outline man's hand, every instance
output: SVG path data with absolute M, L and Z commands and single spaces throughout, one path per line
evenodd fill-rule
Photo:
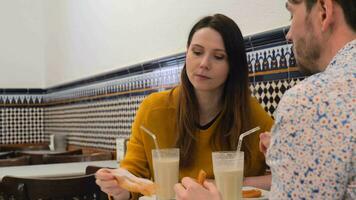
M 265 155 L 267 151 L 267 150 L 269 147 L 270 146 L 271 134 L 270 132 L 263 132 L 265 133 L 261 133 L 259 137 L 260 137 L 260 141 L 259 146 L 261 152 Z

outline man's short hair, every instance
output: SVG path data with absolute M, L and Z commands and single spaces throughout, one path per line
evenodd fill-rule
M 307 11 L 310 11 L 312 7 L 313 7 L 317 0 L 292 0 L 288 0 L 289 3 L 294 4 L 299 4 L 303 2 L 304 1 L 306 4 Z
M 355 32 L 356 32 L 356 0 L 335 0 L 341 7 L 343 11 L 345 18 L 346 22 L 351 29 Z M 317 0 L 287 0 L 291 3 L 294 4 L 298 4 L 303 2 L 304 1 L 306 5 L 307 11 L 310 11 L 317 1 Z
M 342 11 L 343 10 L 346 22 L 352 29 L 355 33 L 356 31 L 356 1 L 354 0 L 334 0 L 342 7 Z M 308 1 L 310 0 L 306 0 Z

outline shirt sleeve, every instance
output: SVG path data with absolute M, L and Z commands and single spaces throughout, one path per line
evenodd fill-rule
M 354 165 L 355 159 L 355 138 L 353 130 L 355 125 L 353 121 L 353 116 L 355 112 L 355 108 L 351 101 L 332 93 L 327 94 L 317 93 L 313 93 L 304 86 L 299 85 L 286 92 L 276 111 L 275 124 L 271 131 L 272 135 L 271 144 L 267 152 L 267 164 L 271 167 L 272 177 L 272 186 L 270 194 L 270 199 L 342 199 L 346 193 L 348 185 L 355 176 L 355 169 Z

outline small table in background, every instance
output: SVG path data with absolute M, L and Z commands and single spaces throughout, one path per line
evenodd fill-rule
M 37 177 L 65 177 L 81 175 L 85 174 L 86 167 L 90 165 L 102 167 L 115 168 L 119 166 L 118 162 L 115 160 L 108 160 L 104 161 L 96 161 L 82 162 L 66 163 L 54 164 L 32 165 L 23 166 L 3 167 L 0 168 L 0 182 L 4 176 L 28 177 L 34 178 Z

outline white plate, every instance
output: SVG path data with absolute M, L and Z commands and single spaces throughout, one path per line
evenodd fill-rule
M 261 197 L 255 198 L 243 198 L 243 200 L 268 200 L 269 193 L 270 192 L 262 189 L 261 189 L 253 187 L 248 186 L 244 186 L 243 189 L 244 190 L 256 189 L 261 190 L 262 194 Z
M 154 195 L 152 196 L 143 196 L 138 199 L 140 200 L 156 200 L 156 196 Z
M 258 188 L 247 186 L 242 188 L 244 189 L 242 190 L 258 189 L 262 191 L 262 196 L 258 198 L 243 198 L 243 200 L 268 200 L 269 192 L 270 191 L 263 190 Z M 144 196 L 139 198 L 139 200 L 156 200 L 155 195 L 151 196 Z

